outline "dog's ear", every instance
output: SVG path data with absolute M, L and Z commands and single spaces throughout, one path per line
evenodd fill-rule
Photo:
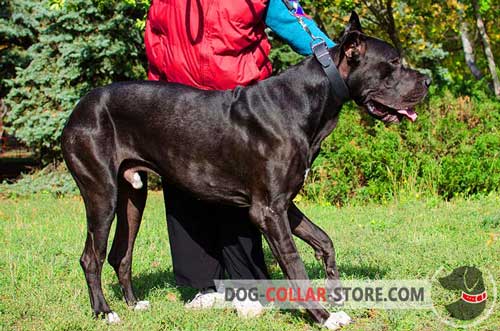
M 349 21 L 344 31 L 344 35 L 345 35 L 351 32 L 356 31 L 361 33 L 363 32 L 359 18 L 356 12 L 352 10 L 351 15 Z
M 352 10 L 351 15 L 349 21 L 345 28 L 338 39 L 336 40 L 340 43 L 342 43 L 350 33 L 354 32 L 363 33 L 359 18 L 356 12 Z
M 341 49 L 342 56 L 346 58 L 349 64 L 354 64 L 358 63 L 360 59 L 364 54 L 366 49 L 365 36 L 361 32 L 355 31 L 344 35 L 340 45 Z

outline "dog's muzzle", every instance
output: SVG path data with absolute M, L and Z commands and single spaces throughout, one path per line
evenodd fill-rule
M 377 119 L 390 123 L 399 123 L 404 118 L 406 118 L 413 122 L 417 119 L 417 114 L 412 107 L 401 109 L 394 109 L 383 104 L 375 101 L 369 101 L 364 104 L 365 108 L 369 114 Z

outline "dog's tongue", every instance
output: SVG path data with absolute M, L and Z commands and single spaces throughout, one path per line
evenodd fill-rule
M 417 118 L 417 114 L 414 110 L 410 109 L 404 109 L 396 111 L 400 114 L 403 115 L 409 119 L 410 121 L 414 122 Z

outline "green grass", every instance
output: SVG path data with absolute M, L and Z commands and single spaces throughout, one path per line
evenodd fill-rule
M 252 320 L 242 320 L 231 310 L 219 310 L 195 312 L 183 310 L 183 301 L 194 293 L 190 290 L 177 288 L 174 283 L 162 199 L 160 193 L 151 193 L 134 255 L 133 280 L 139 298 L 149 300 L 153 306 L 148 312 L 132 312 L 124 303 L 112 268 L 106 263 L 103 274 L 103 288 L 109 303 L 122 319 L 121 325 L 113 326 L 92 319 L 84 277 L 78 262 L 84 243 L 86 227 L 82 199 L 75 197 L 57 198 L 42 194 L 25 198 L 0 200 L 0 330 L 91 330 L 96 329 L 131 330 L 316 330 L 304 313 L 288 311 L 270 311 L 260 318 Z M 500 286 L 500 242 L 499 237 L 500 199 L 497 195 L 470 200 L 459 200 L 449 203 L 432 200 L 406 200 L 383 205 L 347 206 L 340 209 L 315 205 L 301 205 L 303 211 L 331 235 L 336 246 L 341 278 L 409 279 L 430 277 L 439 266 L 455 267 L 463 265 L 476 265 L 493 273 L 496 282 Z M 343 330 L 444 330 L 451 329 L 442 324 L 431 311 L 401 310 L 349 310 L 356 322 Z M 312 250 L 300 241 L 299 247 L 311 277 L 323 277 L 322 268 L 314 258 Z M 492 316 L 476 329 L 498 331 L 500 324 L 499 302 Z M 276 264 L 269 259 L 274 277 L 281 277 Z

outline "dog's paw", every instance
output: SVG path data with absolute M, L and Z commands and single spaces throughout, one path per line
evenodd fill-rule
M 350 316 L 348 315 L 343 311 L 339 311 L 339 312 L 332 313 L 331 316 L 334 315 L 335 317 L 339 322 L 339 324 L 343 326 L 348 324 L 352 323 L 352 320 Z
M 338 330 L 342 327 L 341 326 L 336 319 L 332 317 L 332 315 L 329 316 L 329 317 L 321 326 L 329 330 Z
M 330 330 L 337 330 L 346 325 L 352 322 L 352 320 L 345 312 L 341 311 L 333 313 L 331 313 L 328 319 L 324 322 L 322 326 Z
M 149 301 L 138 301 L 133 307 L 134 310 L 137 311 L 144 311 L 149 309 L 150 308 L 150 304 Z
M 117 313 L 113 312 L 107 313 L 105 319 L 108 324 L 117 324 L 121 322 L 121 321 Z

